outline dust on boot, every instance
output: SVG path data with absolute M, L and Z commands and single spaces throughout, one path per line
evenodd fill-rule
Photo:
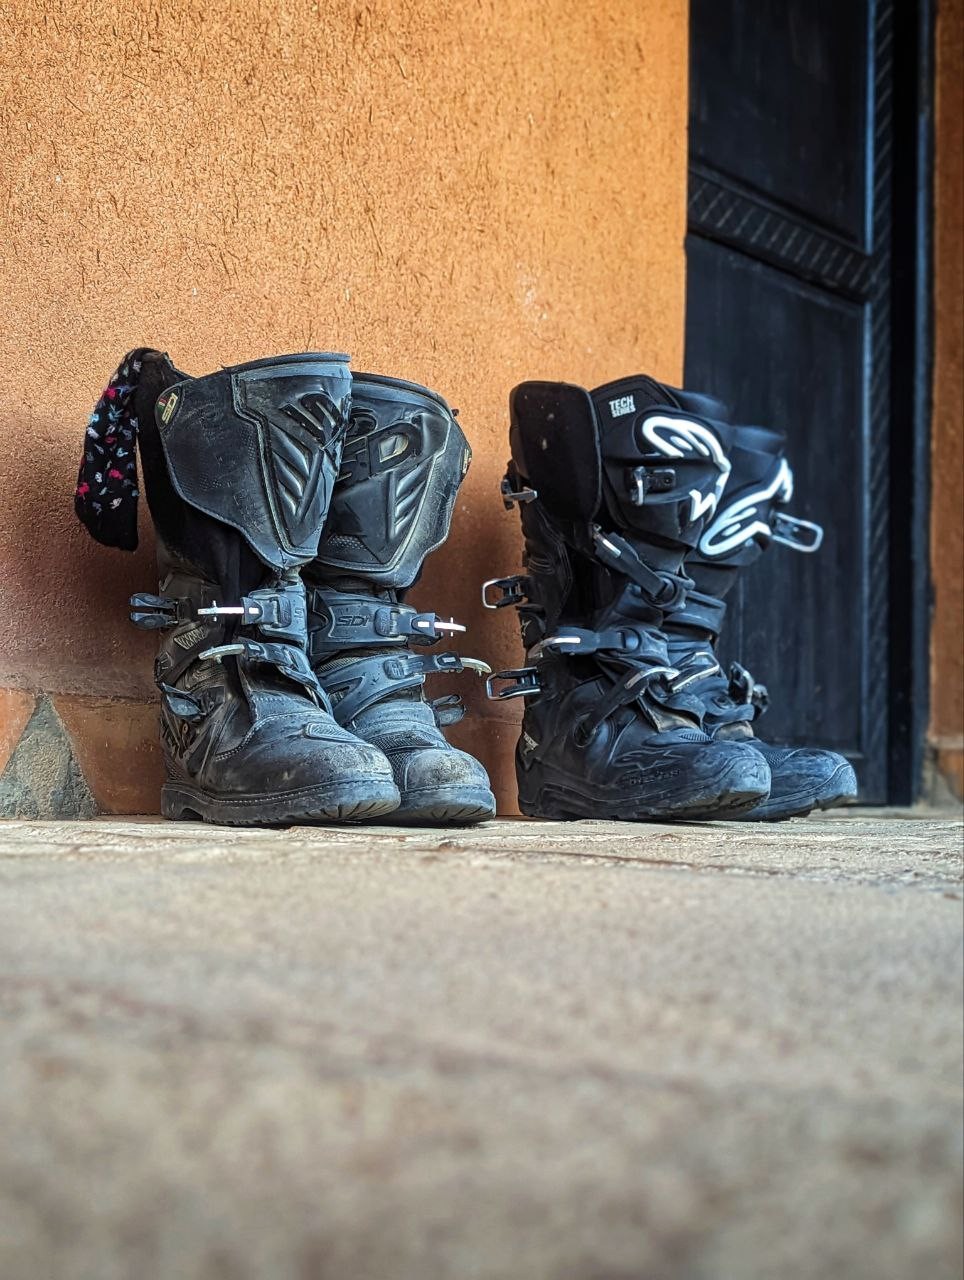
M 180 373 L 162 353 L 141 348 L 127 357 L 99 403 L 88 431 L 76 498 L 78 514 L 98 541 L 131 549 L 137 544 L 135 436 L 139 438 L 146 493 L 157 536 L 160 593 L 132 597 L 132 621 L 161 635 L 154 676 L 161 692 L 161 730 L 167 774 L 161 800 L 164 816 L 236 824 L 279 824 L 320 820 L 356 820 L 385 814 L 399 803 L 390 768 L 382 753 L 339 727 L 307 659 L 307 605 L 299 568 L 315 555 L 339 463 L 351 389 L 346 357 L 324 353 L 286 356 L 244 364 L 196 379 Z
M 447 539 L 457 492 L 471 459 L 470 449 L 452 411 L 441 397 L 421 386 L 393 378 L 354 373 L 351 412 L 339 476 L 317 558 L 307 568 L 311 662 L 330 699 L 338 722 L 380 749 L 390 760 L 402 801 L 389 820 L 402 823 L 474 823 L 494 816 L 495 805 L 487 774 L 478 761 L 448 743 L 441 729 L 465 714 L 460 699 L 451 696 L 427 702 L 422 689 L 428 674 L 490 671 L 484 663 L 452 653 L 425 653 L 449 632 L 465 629 L 404 603 L 407 589 L 417 580 L 427 555 Z
M 818 525 L 791 517 L 782 508 L 792 499 L 793 481 L 782 434 L 762 427 L 736 426 L 729 454 L 731 472 L 723 501 L 684 564 L 694 583 L 682 607 L 668 617 L 666 627 L 672 664 L 692 678 L 689 687 L 704 705 L 704 725 L 716 740 L 752 741 L 771 769 L 770 796 L 741 816 L 745 820 L 778 820 L 854 801 L 857 795 L 856 775 L 850 763 L 838 753 L 814 748 L 773 746 L 754 738 L 754 724 L 768 704 L 767 690 L 737 663 L 724 675 L 715 653 L 726 612 L 725 598 L 741 573 L 774 541 L 801 552 L 816 552 L 823 538 Z
M 680 607 L 689 586 L 682 563 L 715 510 L 728 478 L 728 427 L 715 420 L 719 402 L 667 387 L 641 374 L 589 391 L 566 384 L 528 381 L 515 388 L 510 399 L 512 457 L 502 491 L 507 505 L 519 504 L 525 544 L 523 575 L 486 583 L 482 598 L 489 607 L 518 606 L 529 666 L 491 678 L 490 697 L 526 697 L 521 737 L 515 755 L 522 812 L 548 818 L 703 818 L 740 812 L 767 797 L 770 773 L 761 756 L 743 743 L 715 740 L 702 728 L 703 707 L 671 660 L 661 628 L 667 614 Z

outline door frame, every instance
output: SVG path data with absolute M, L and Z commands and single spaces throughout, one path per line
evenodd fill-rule
M 910 805 L 921 797 L 930 699 L 930 644 L 932 601 L 930 530 L 931 432 L 933 357 L 933 204 L 935 56 L 934 49 L 936 0 L 903 0 L 893 5 L 893 171 L 891 234 L 891 399 L 889 504 L 890 548 L 888 798 L 891 804 Z

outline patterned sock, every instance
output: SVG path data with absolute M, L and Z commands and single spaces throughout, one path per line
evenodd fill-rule
M 136 454 L 138 424 L 134 412 L 134 398 L 145 355 L 154 353 L 151 348 L 138 348 L 128 353 L 118 367 L 96 405 L 87 427 L 75 494 L 75 512 L 93 538 L 105 545 L 133 551 L 138 545 L 137 522 L 138 483 Z

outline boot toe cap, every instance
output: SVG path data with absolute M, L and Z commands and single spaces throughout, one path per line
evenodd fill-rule
M 483 766 L 469 754 L 452 747 L 422 749 L 408 754 L 397 762 L 396 779 L 401 791 L 422 791 L 459 786 L 489 789 L 489 778 Z

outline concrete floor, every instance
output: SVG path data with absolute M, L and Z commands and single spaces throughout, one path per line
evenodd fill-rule
M 0 823 L 0 1277 L 4 1280 L 848 1280 L 958 1280 L 961 1269 L 962 1078 L 961 825 L 953 820 L 856 815 L 764 827 L 507 823 L 459 833 L 362 828 L 237 831 L 144 821 Z

